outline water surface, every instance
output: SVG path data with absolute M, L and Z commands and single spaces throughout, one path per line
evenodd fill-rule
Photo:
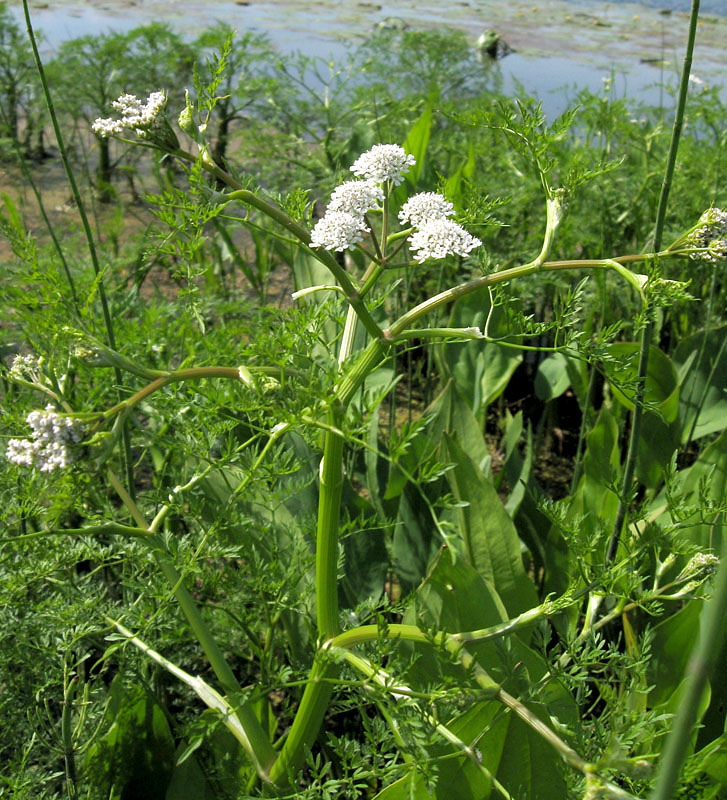
M 196 36 L 203 26 L 222 19 L 241 31 L 265 32 L 283 54 L 295 51 L 340 60 L 386 18 L 396 17 L 412 28 L 437 28 L 444 24 L 465 31 L 473 44 L 484 29 L 495 29 L 513 49 L 513 53 L 496 64 L 503 91 L 513 91 L 518 84 L 541 99 L 549 116 L 559 113 L 578 87 L 601 92 L 604 79 L 613 75 L 612 92 L 652 104 L 671 101 L 664 84 L 675 85 L 682 57 L 688 22 L 689 0 L 650 0 L 639 4 L 618 0 L 605 3 L 598 0 L 512 0 L 455 0 L 443 14 L 441 0 L 358 0 L 239 0 L 231 2 L 103 0 L 50 0 L 31 8 L 34 25 L 44 34 L 46 50 L 51 52 L 61 41 L 83 35 L 126 30 L 153 20 L 165 20 L 183 35 Z M 727 86 L 727 1 L 703 0 L 693 70 L 696 86 Z

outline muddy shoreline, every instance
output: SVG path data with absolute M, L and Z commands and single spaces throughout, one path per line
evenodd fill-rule
M 196 35 L 201 27 L 222 19 L 238 29 L 266 32 L 283 53 L 298 50 L 317 55 L 337 57 L 364 39 L 379 22 L 395 16 L 412 28 L 431 28 L 443 25 L 442 4 L 436 0 L 381 2 L 377 0 L 321 0 L 313 3 L 302 0 L 238 0 L 234 2 L 201 2 L 193 0 L 91 0 L 82 4 L 75 0 L 41 0 L 31 6 L 32 24 L 42 32 L 51 51 L 63 39 L 111 30 L 123 30 L 155 20 L 163 20 L 183 34 Z M 575 3 L 559 0 L 502 2 L 498 0 L 457 0 L 447 7 L 446 25 L 466 31 L 473 42 L 485 28 L 497 31 L 522 59 L 557 59 L 598 68 L 607 74 L 611 69 L 633 75 L 635 82 L 640 84 L 639 74 L 648 72 L 655 81 L 659 76 L 654 63 L 675 71 L 682 55 L 688 16 L 683 12 L 667 12 L 632 3 Z M 700 20 L 693 71 L 707 82 L 727 84 L 727 17 L 703 13 Z M 554 63 L 552 67 L 567 76 L 568 70 Z

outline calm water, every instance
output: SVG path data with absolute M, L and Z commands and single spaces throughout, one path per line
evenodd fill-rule
M 674 85 L 682 57 L 690 0 L 647 0 L 642 4 L 616 0 L 606 3 L 593 0 L 509 0 L 460 0 L 447 5 L 446 24 L 464 30 L 473 42 L 485 28 L 496 29 L 515 51 L 493 66 L 493 80 L 507 93 L 520 85 L 540 98 L 549 117 L 559 113 L 579 88 L 601 91 L 604 78 L 614 75 L 613 94 L 652 104 L 672 102 L 662 84 Z M 221 18 L 240 30 L 265 31 L 281 52 L 299 51 L 311 55 L 340 60 L 372 31 L 377 22 L 395 16 L 411 27 L 437 27 L 443 23 L 441 0 L 370 0 L 320 0 L 314 3 L 302 0 L 250 0 L 249 6 L 230 2 L 201 2 L 193 0 L 155 0 L 133 3 L 111 0 L 81 3 L 76 0 L 51 0 L 50 6 L 31 9 L 34 26 L 43 33 L 46 51 L 51 52 L 62 40 L 109 31 L 125 31 L 154 19 L 165 20 L 182 34 L 197 35 L 202 27 Z M 706 85 L 727 86 L 727 0 L 701 0 L 702 19 L 692 73 Z
M 691 11 L 691 4 L 690 0 L 643 0 L 642 5 L 649 8 L 669 10 L 687 13 Z M 708 14 L 727 15 L 727 0 L 701 0 L 700 5 L 700 14 Z M 587 6 L 597 6 L 603 4 L 594 0 L 580 0 L 578 5 Z M 627 0 L 610 0 L 610 2 L 617 5 L 627 3 Z

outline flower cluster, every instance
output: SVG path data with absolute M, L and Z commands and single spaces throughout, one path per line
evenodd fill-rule
M 448 217 L 454 214 L 453 204 L 445 199 L 442 195 L 432 192 L 424 192 L 413 196 L 403 205 L 398 217 L 403 224 L 409 223 L 414 227 L 420 227 L 427 222 Z
M 413 196 L 404 204 L 399 214 L 400 221 L 404 224 L 408 223 L 417 230 L 409 238 L 409 245 L 414 254 L 415 260 L 420 263 L 430 259 L 440 259 L 453 254 L 465 257 L 472 250 L 482 244 L 480 240 L 470 234 L 461 226 L 448 218 L 454 214 L 454 206 L 441 195 L 433 192 L 425 192 Z
M 20 465 L 37 468 L 42 472 L 52 472 L 58 469 L 65 469 L 73 460 L 73 447 L 80 442 L 84 434 L 84 428 L 77 420 L 60 415 L 54 411 L 52 406 L 47 406 L 45 411 L 34 411 L 27 415 L 26 421 L 33 431 L 33 439 L 10 439 L 6 451 L 8 461 Z
M 410 249 L 415 252 L 414 259 L 420 263 L 430 259 L 440 259 L 453 254 L 466 257 L 470 251 L 482 244 L 480 240 L 468 233 L 463 227 L 451 220 L 445 218 L 426 220 L 409 239 Z
M 15 356 L 9 371 L 11 377 L 25 379 L 35 380 L 41 368 L 41 361 L 37 356 L 30 354 L 25 355 L 19 355 Z
M 381 186 L 372 180 L 352 180 L 342 184 L 333 191 L 330 202 L 327 208 L 327 214 L 334 211 L 346 212 L 355 216 L 363 217 L 368 211 L 374 209 L 385 198 Z
M 404 173 L 416 163 L 414 157 L 406 152 L 400 145 L 380 144 L 374 146 L 358 158 L 349 169 L 356 175 L 380 183 L 391 180 L 394 185 L 398 185 L 402 182 Z
M 341 251 L 354 247 L 370 231 L 365 218 L 367 212 L 378 207 L 384 200 L 383 183 L 400 184 L 407 169 L 416 163 L 414 158 L 398 145 L 376 145 L 359 157 L 351 167 L 352 171 L 364 179 L 347 181 L 334 190 L 325 214 L 316 224 L 311 235 L 311 247 L 321 247 L 328 250 Z M 453 253 L 464 257 L 482 242 L 449 218 L 455 214 L 453 204 L 435 192 L 424 192 L 415 195 L 405 202 L 399 213 L 399 221 L 416 229 L 409 238 L 410 247 L 415 254 L 416 261 L 421 262 L 431 259 L 440 259 Z
M 150 141 L 168 150 L 175 150 L 179 148 L 179 142 L 170 124 L 166 114 L 167 97 L 162 91 L 151 93 L 144 104 L 133 94 L 124 94 L 112 103 L 113 108 L 121 114 L 121 118 L 98 118 L 92 125 L 93 132 L 103 138 L 120 135 L 126 130 L 131 130 L 140 138 Z
M 371 231 L 365 221 L 365 213 L 376 208 L 384 199 L 384 192 L 381 185 L 386 179 L 398 184 L 402 179 L 402 174 L 415 160 L 397 145 L 377 145 L 360 157 L 351 168 L 365 179 L 346 181 L 334 190 L 325 214 L 316 224 L 311 234 L 311 247 L 337 251 L 349 249 L 362 240 L 364 234 Z
M 723 260 L 727 260 L 727 213 L 717 208 L 710 208 L 702 214 L 696 228 L 689 237 L 688 242 L 698 248 L 700 252 L 692 254 L 692 258 L 714 262 Z
M 719 559 L 716 555 L 709 553 L 699 552 L 692 557 L 684 568 L 677 577 L 675 582 L 680 582 L 689 579 L 701 581 L 714 574 L 719 566 Z
M 340 251 L 351 248 L 363 239 L 363 234 L 369 232 L 368 228 L 363 217 L 344 211 L 328 211 L 317 223 L 311 233 L 310 247 L 315 248 L 321 247 L 327 250 Z

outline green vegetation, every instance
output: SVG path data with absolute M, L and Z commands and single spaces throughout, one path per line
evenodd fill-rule
M 669 112 L 585 92 L 561 118 L 548 121 L 532 98 L 503 96 L 462 36 L 453 32 L 381 31 L 342 65 L 279 55 L 263 36 L 236 37 L 220 23 L 188 43 L 160 24 L 66 43 L 39 79 L 30 44 L 0 5 L 0 158 L 26 190 L 1 196 L 0 456 L 0 730 L 0 796 L 15 798 L 307 798 L 484 800 L 488 798 L 726 798 L 725 665 L 727 378 L 724 263 L 727 258 L 724 104 L 717 90 L 703 89 Z M 70 190 L 51 162 L 59 151 L 73 177 L 71 210 L 58 213 Z M 59 127 L 55 146 L 43 99 L 47 91 Z

